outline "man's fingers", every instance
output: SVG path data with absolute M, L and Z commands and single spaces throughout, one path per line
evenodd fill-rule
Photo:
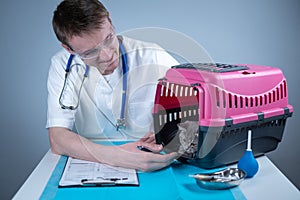
M 147 161 L 149 162 L 144 163 L 139 166 L 140 169 L 138 170 L 145 171 L 154 171 L 168 166 L 173 163 L 176 158 L 178 158 L 178 154 L 175 152 L 173 152 L 173 153 L 161 155 L 162 154 L 154 154 L 154 157 L 152 153 L 151 157 L 152 158 Z
M 140 139 L 141 142 L 145 142 L 150 143 L 155 142 L 155 134 L 153 132 L 149 132 L 143 136 L 144 137 Z
M 152 159 L 151 162 L 156 163 L 154 162 L 159 163 L 169 163 L 169 164 L 173 162 L 173 161 L 179 157 L 179 154 L 176 152 L 171 152 L 173 153 L 165 154 L 155 154 Z
M 151 152 L 158 153 L 162 151 L 163 150 L 163 146 L 161 145 L 156 144 L 152 143 L 148 143 L 144 142 L 143 143 L 139 143 L 140 150 L 146 151 L 147 152 Z

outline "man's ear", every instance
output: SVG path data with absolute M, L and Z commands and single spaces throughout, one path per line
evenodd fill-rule
M 65 49 L 71 54 L 74 54 L 74 52 L 68 45 L 61 43 L 61 46 Z

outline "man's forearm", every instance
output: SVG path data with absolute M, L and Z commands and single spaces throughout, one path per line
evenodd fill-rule
M 70 156 L 76 158 L 95 162 L 99 162 L 111 165 L 116 166 L 135 169 L 143 171 L 153 171 L 167 166 L 172 163 L 175 158 L 178 157 L 178 153 L 162 154 L 158 154 L 162 150 L 162 146 L 154 143 L 154 136 L 147 139 L 142 139 L 138 141 L 134 142 L 127 143 L 119 146 L 110 146 L 102 145 L 94 143 L 83 137 L 65 128 L 49 128 L 50 145 L 52 152 L 57 154 Z M 153 152 L 147 152 L 139 150 L 136 146 L 145 146 L 150 148 Z
M 104 158 L 105 156 L 104 152 L 105 153 L 108 149 L 106 149 L 110 147 L 105 147 L 101 145 L 96 144 L 85 138 L 65 128 L 56 127 L 52 128 L 49 128 L 49 134 L 51 151 L 56 154 L 63 155 L 71 156 L 72 157 L 86 160 L 96 162 L 108 163 L 109 161 Z

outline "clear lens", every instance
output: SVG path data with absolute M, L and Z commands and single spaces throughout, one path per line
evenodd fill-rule
M 89 50 L 89 51 L 82 54 L 79 54 L 79 56 L 83 59 L 87 60 L 88 59 L 92 59 L 96 57 L 100 54 L 101 50 L 105 48 L 112 48 L 114 44 L 116 39 L 116 36 L 113 32 L 110 36 L 96 47 L 93 49 Z

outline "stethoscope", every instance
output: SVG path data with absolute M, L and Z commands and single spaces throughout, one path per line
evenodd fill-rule
M 122 95 L 121 108 L 120 117 L 121 118 L 117 119 L 116 125 L 113 124 L 105 114 L 101 110 L 101 112 L 104 116 L 112 125 L 116 127 L 117 131 L 121 128 L 126 126 L 125 115 L 125 107 L 126 103 L 127 89 L 128 70 L 127 57 L 123 46 L 120 41 L 119 43 L 119 47 L 121 55 L 122 61 L 123 76 L 122 87 Z M 62 103 L 62 98 L 65 90 L 68 77 L 70 74 L 71 69 L 72 65 L 71 64 L 74 57 L 74 56 L 75 55 L 71 54 L 70 55 L 67 62 L 65 72 L 65 78 L 63 88 L 60 94 L 59 99 L 59 103 L 62 109 L 76 110 L 78 108 L 79 104 L 81 90 L 85 79 L 86 78 L 88 77 L 89 67 L 87 64 L 86 66 L 83 78 L 78 94 L 78 100 L 75 106 L 67 106 Z M 78 65 L 80 64 L 76 64 L 74 65 Z

